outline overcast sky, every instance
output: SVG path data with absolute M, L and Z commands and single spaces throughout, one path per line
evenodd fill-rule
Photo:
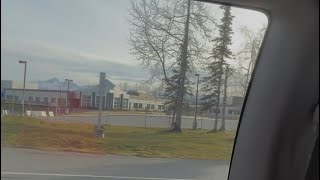
M 130 3 L 130 0 L 1 0 L 1 79 L 20 80 L 23 78 L 23 66 L 18 64 L 18 60 L 23 59 L 28 61 L 28 80 L 45 80 L 51 78 L 56 77 L 62 80 L 66 78 L 73 79 L 76 84 L 88 84 L 98 82 L 98 76 L 99 72 L 106 72 L 108 78 L 114 81 L 124 81 L 133 82 L 148 79 L 148 73 L 129 53 L 130 48 L 127 40 L 129 32 L 129 27 L 125 20 Z M 233 38 L 234 44 L 233 49 L 236 50 L 242 45 L 243 40 L 237 29 L 241 26 L 248 26 L 252 28 L 260 28 L 262 24 L 268 23 L 265 15 L 254 11 L 239 9 L 233 9 L 233 15 L 236 17 L 233 24 L 235 33 Z

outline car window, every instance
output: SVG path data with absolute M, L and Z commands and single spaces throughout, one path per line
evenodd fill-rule
M 2 0 L 1 5 L 1 146 L 2 178 L 57 179 L 93 179 L 97 178 L 112 179 L 226 179 L 235 137 L 245 97 L 268 24 L 266 15 L 257 11 L 236 7 L 190 0 L 124 0 L 120 1 L 94 0 L 30 0 L 26 1 L 12 0 Z

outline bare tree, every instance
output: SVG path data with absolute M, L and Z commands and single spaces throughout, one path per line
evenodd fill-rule
M 261 44 L 266 30 L 266 26 L 263 26 L 262 28 L 255 32 L 247 27 L 243 27 L 241 28 L 241 32 L 244 36 L 245 40 L 244 48 L 239 51 L 236 56 L 238 57 L 236 59 L 238 62 L 239 67 L 238 72 L 235 73 L 236 77 L 234 77 L 237 81 L 242 90 L 241 95 L 245 96 L 249 83 L 252 72 L 255 66 L 256 61 Z
M 152 77 L 165 82 L 167 86 L 176 87 L 172 82 L 173 70 L 178 64 L 178 60 L 181 60 L 179 66 L 180 70 L 179 81 L 179 86 L 177 87 L 176 116 L 176 122 L 173 130 L 177 131 L 181 131 L 181 121 L 182 103 L 185 91 L 185 80 L 188 69 L 192 69 L 194 61 L 202 58 L 202 55 L 206 49 L 204 47 L 205 42 L 212 29 L 213 19 L 210 17 L 206 7 L 203 2 L 195 2 L 191 0 L 169 1 L 149 0 L 131 1 L 130 17 L 128 19 L 130 26 L 130 37 L 129 41 L 131 46 L 132 54 L 148 68 Z
M 229 77 L 232 76 L 235 71 L 235 69 L 230 67 L 231 66 L 227 64 L 225 68 L 224 81 L 223 85 L 224 85 L 223 91 L 224 95 L 223 93 L 222 112 L 222 114 L 220 130 L 223 131 L 225 130 L 225 118 L 227 102 L 228 92 L 228 88 L 230 85 L 229 81 Z

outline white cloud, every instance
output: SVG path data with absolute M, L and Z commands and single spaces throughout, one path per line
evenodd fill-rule
M 2 76 L 11 79 L 16 79 L 20 77 L 16 72 L 19 66 L 17 60 L 24 59 L 28 61 L 28 76 L 33 80 L 41 80 L 54 77 L 62 78 L 71 78 L 83 84 L 95 82 L 100 71 L 101 72 L 106 72 L 111 79 L 124 79 L 133 81 L 137 81 L 145 79 L 146 73 L 141 66 L 131 65 L 108 60 L 104 57 L 72 49 L 68 49 L 62 48 L 57 45 L 54 45 L 38 41 L 20 42 L 10 41 L 10 43 L 1 43 L 1 54 L 2 62 L 5 66 L 2 67 Z

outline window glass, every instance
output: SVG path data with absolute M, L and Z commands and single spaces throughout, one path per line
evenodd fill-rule
M 99 106 L 100 100 L 100 96 L 96 96 L 96 105 L 95 105 L 97 109 Z
M 128 99 L 127 98 L 123 98 L 122 109 L 127 109 L 128 107 Z
M 114 102 L 114 109 L 120 109 L 121 98 L 115 97 Z
M 8 178 L 43 179 L 63 179 L 80 177 L 87 179 L 98 176 L 104 179 L 209 179 L 226 180 L 235 137 L 243 104 L 268 23 L 266 16 L 260 12 L 241 8 L 193 0 L 36 0 L 2 0 L 1 25 L 1 107 L 3 111 L 1 119 L 1 140 L 4 146 L 4 152 L 9 152 L 1 162 L 4 166 L 1 176 Z M 95 154 L 95 156 L 88 156 L 80 153 Z M 102 105 L 101 112 L 98 105 Z
M 100 96 L 96 96 L 96 108 L 99 108 L 100 98 Z M 103 96 L 102 103 L 102 108 L 106 107 L 105 106 L 105 96 Z M 86 98 L 86 102 L 89 103 L 89 97 L 87 100 Z
M 13 100 L 13 96 L 11 95 L 7 95 L 7 100 Z
M 82 106 L 85 107 L 91 107 L 91 96 L 87 95 L 83 95 L 82 98 Z
M 134 103 L 134 108 L 138 108 L 138 103 Z

